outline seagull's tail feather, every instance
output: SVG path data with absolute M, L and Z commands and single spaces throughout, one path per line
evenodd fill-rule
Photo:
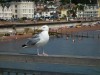
M 22 47 L 24 48 L 29 47 L 25 44 L 23 44 Z

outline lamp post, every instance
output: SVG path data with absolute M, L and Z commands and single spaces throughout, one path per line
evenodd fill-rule
M 91 4 L 91 0 L 89 0 L 90 2 Z
M 70 1 L 70 9 L 69 7 L 70 11 L 72 9 L 71 6 L 71 0 Z M 71 18 L 72 17 L 71 13 L 69 17 Z M 68 18 L 68 20 L 69 20 L 69 19 Z
M 93 18 L 93 5 L 92 7 L 91 10 L 92 8 L 91 13 L 91 22 Z M 89 0 L 90 2 L 91 4 L 92 2 L 93 1 Z
M 72 1 L 70 0 L 70 5 Z

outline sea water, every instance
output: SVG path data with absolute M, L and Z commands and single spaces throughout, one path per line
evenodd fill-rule
M 49 55 L 61 55 L 68 56 L 66 55 L 79 56 L 85 56 L 100 57 L 100 38 L 96 37 L 99 33 L 99 31 L 96 31 L 96 33 L 89 32 L 89 35 L 90 33 L 92 37 L 92 34 L 96 36 L 93 38 L 89 37 L 91 38 L 70 37 L 64 36 L 60 38 L 52 37 L 50 39 L 47 45 L 44 46 L 44 51 Z M 0 62 L 0 67 L 3 68 L 9 68 L 22 69 L 29 70 L 44 71 L 55 72 L 70 73 L 74 74 L 78 75 L 76 74 L 92 75 L 100 75 L 100 67 L 95 67 L 83 66 L 73 65 L 57 64 L 40 63 L 19 63 L 15 62 L 17 63 L 9 62 Z M 22 39 L 20 40 L 16 40 L 0 42 L 0 53 L 12 53 L 31 54 L 32 55 L 36 54 L 36 49 L 32 47 L 30 48 L 22 48 L 21 45 L 25 43 L 28 40 L 26 39 Z M 85 34 L 87 32 L 81 32 Z M 41 50 L 40 48 L 40 52 L 42 52 Z

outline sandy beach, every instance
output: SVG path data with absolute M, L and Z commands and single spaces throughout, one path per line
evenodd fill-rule
M 75 32 L 85 31 L 96 30 L 100 30 L 100 25 L 96 25 L 94 26 L 83 26 L 79 28 L 74 28 L 76 27 L 72 28 L 68 28 L 64 30 L 62 30 L 66 33 L 67 31 L 68 33 Z
M 72 28 L 68 28 L 64 27 L 56 29 L 57 32 L 62 33 L 64 34 L 69 33 L 69 34 L 74 32 L 87 31 L 96 30 L 100 30 L 100 25 L 97 25 L 93 26 L 83 26 L 78 28 L 74 27 Z M 8 41 L 20 39 L 28 38 L 32 36 L 32 33 L 28 33 L 26 34 L 20 35 L 6 36 L 1 37 L 1 41 Z M 50 32 L 53 32 L 55 32 L 51 30 L 53 29 L 50 29 Z

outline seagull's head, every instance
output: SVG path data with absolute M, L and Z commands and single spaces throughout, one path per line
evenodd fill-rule
M 46 25 L 42 26 L 40 29 L 43 31 L 49 31 L 49 27 Z

